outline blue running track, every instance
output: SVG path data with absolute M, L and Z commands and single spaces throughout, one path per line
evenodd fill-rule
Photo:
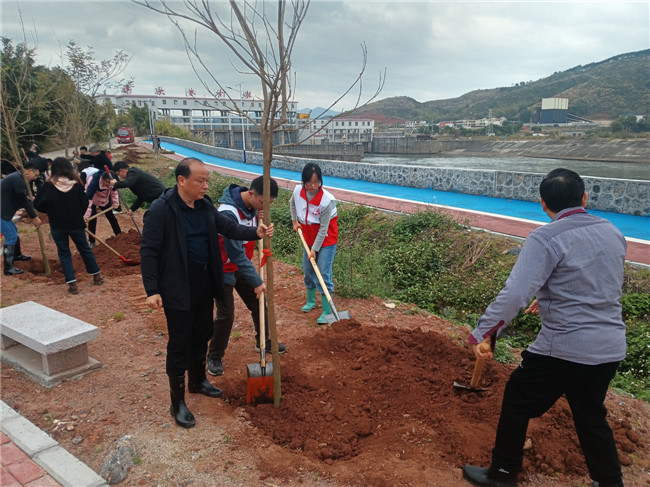
M 324 176 L 325 186 L 380 196 L 384 196 L 417 202 L 434 204 L 489 213 L 545 223 L 550 220 L 538 203 L 433 190 L 407 187 Z M 609 220 L 627 237 L 650 241 L 650 218 L 595 210 L 589 210 L 589 212 Z M 185 157 L 195 157 L 208 164 L 261 175 L 263 171 L 262 166 L 233 161 L 212 156 L 177 145 L 165 142 L 161 144 L 165 148 Z M 272 177 L 300 182 L 301 172 L 272 168 Z

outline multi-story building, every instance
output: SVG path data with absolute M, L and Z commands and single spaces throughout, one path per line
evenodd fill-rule
M 374 119 L 347 118 L 339 117 L 335 118 L 329 117 L 324 117 L 311 120 L 303 118 L 299 120 L 299 135 L 298 142 L 310 145 L 356 143 L 371 143 L 373 138 L 374 130 Z
M 252 122 L 235 111 L 234 103 L 253 120 L 261 123 L 263 111 L 263 101 L 244 97 L 240 99 L 218 98 L 196 97 L 189 96 L 179 97 L 159 95 L 118 94 L 120 95 L 98 95 L 99 103 L 109 99 L 117 111 L 127 109 L 134 104 L 138 107 L 148 107 L 153 119 L 167 118 L 174 124 L 186 129 L 195 134 L 202 135 L 213 144 L 217 146 L 242 149 L 244 139 L 247 149 L 262 150 L 261 136 Z M 274 134 L 274 143 L 278 144 L 295 142 L 297 125 L 296 114 L 297 102 L 289 102 L 288 111 L 288 122 Z

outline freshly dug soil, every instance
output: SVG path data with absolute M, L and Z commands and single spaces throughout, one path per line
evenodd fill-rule
M 24 252 L 33 255 L 32 261 L 16 263 L 26 273 L 2 279 L 2 307 L 32 300 L 98 326 L 101 337 L 89 344 L 89 355 L 101 362 L 104 368 L 47 390 L 7 366 L 2 368 L 2 399 L 52 436 L 98 473 L 122 436 L 130 435 L 137 449 L 137 460 L 122 485 L 183 486 L 425 486 L 463 486 L 460 467 L 466 463 L 488 466 L 504 385 L 513 367 L 488 361 L 481 384 L 487 392 L 470 392 L 453 388 L 454 380 L 469 384 L 475 358 L 464 346 L 467 330 L 401 303 L 393 309 L 378 298 L 364 300 L 335 298 L 338 310 L 349 310 L 354 319 L 323 326 L 315 325 L 321 309 L 304 314 L 300 309 L 305 298 L 301 269 L 275 261 L 274 299 L 279 340 L 287 344 L 288 352 L 280 358 L 282 381 L 282 403 L 279 409 L 270 404 L 246 405 L 246 364 L 258 362 L 250 314 L 238 299 L 235 326 L 224 362 L 225 376 L 208 378 L 225 392 L 221 400 L 188 393 L 187 402 L 198 423 L 188 431 L 176 426 L 169 413 L 169 390 L 165 373 L 166 331 L 164 312 L 147 309 L 138 266 L 129 266 L 99 242 L 93 250 L 107 282 L 102 286 L 93 286 L 73 248 L 80 295 L 68 295 L 54 246 L 43 228 L 53 273 L 49 278 L 43 274 L 38 239 L 28 220 L 18 223 Z M 532 421 L 520 485 L 590 486 L 567 403 L 562 399 L 543 417 Z M 624 469 L 625 485 L 635 487 L 650 485 L 649 404 L 610 392 L 606 401 Z M 127 214 L 119 214 L 122 233 L 114 237 L 106 220 L 100 216 L 97 234 L 127 259 L 139 260 L 139 236 Z M 141 225 L 141 210 L 135 216 Z

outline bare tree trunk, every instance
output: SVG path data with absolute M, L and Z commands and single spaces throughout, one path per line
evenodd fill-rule
M 32 200 L 33 196 L 29 182 L 26 178 L 25 171 L 22 163 L 22 159 L 18 148 L 18 144 L 14 136 L 16 130 L 13 118 L 8 115 L 8 111 L 3 98 L 0 102 L 2 106 L 3 130 L 4 135 L 7 139 L 7 143 L 9 144 L 10 150 L 16 164 L 14 164 L 21 173 L 25 182 L 28 197 Z M 37 231 L 42 258 L 44 268 L 44 272 L 47 277 L 50 277 L 51 271 L 45 248 L 45 244 L 41 228 L 39 227 Z
M 268 316 L 271 344 L 274 382 L 274 389 L 273 394 L 275 407 L 280 407 L 282 394 L 281 389 L 281 365 L 279 355 L 277 325 L 274 301 L 274 263 L 272 255 L 272 239 L 266 237 L 264 246 L 268 251 L 266 262 L 267 269 L 266 274 Z M 263 209 L 265 221 L 264 222 L 267 226 L 271 224 L 270 201 L 270 173 L 272 158 L 272 139 L 272 132 L 263 129 L 260 134 L 263 140 Z

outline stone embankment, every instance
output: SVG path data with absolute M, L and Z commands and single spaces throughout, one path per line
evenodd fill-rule
M 428 167 L 422 166 L 394 166 L 292 157 L 284 156 L 274 158 L 273 163 L 274 168 L 300 172 L 306 162 L 313 162 L 321 166 L 324 175 L 348 179 L 419 188 L 509 199 L 538 202 L 539 198 L 538 187 L 544 174 L 516 171 L 474 170 Z M 586 189 L 590 196 L 587 208 L 646 217 L 650 216 L 650 181 L 589 177 L 584 177 Z M 174 138 L 161 136 L 161 140 L 182 146 L 209 155 L 235 161 L 242 161 L 242 151 L 216 147 Z M 247 164 L 263 165 L 262 154 L 257 152 L 247 152 Z
M 404 139 L 374 139 L 372 145 L 372 152 L 384 154 L 432 154 L 444 156 L 472 156 L 493 157 L 516 156 L 596 161 L 624 162 L 639 163 L 650 163 L 650 140 L 646 139 L 617 140 L 594 140 L 574 139 L 550 140 L 546 139 L 526 140 L 440 140 L 418 141 L 413 138 Z

